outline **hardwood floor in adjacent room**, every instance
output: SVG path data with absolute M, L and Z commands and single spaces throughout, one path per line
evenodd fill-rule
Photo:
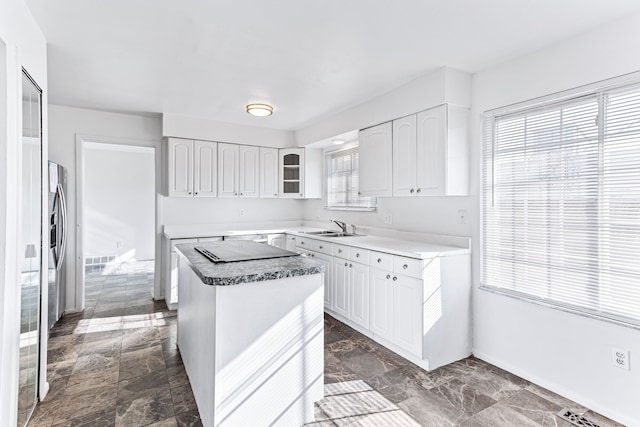
M 137 263 L 121 266 L 117 270 L 100 269 L 86 274 L 86 309 L 82 314 L 67 315 L 51 330 L 48 346 L 48 375 L 51 392 L 39 404 L 28 426 L 86 426 L 96 427 L 123 426 L 202 426 L 191 388 L 176 343 L 176 312 L 169 311 L 163 301 L 154 302 L 150 297 L 153 284 L 153 263 Z M 569 427 L 573 425 L 555 415 L 565 407 L 602 427 L 614 427 L 618 424 L 575 403 L 505 371 L 473 357 L 427 372 L 331 317 L 325 315 L 325 398 L 315 405 L 316 420 L 306 426 L 317 427 L 358 426 L 410 427 L 419 426 L 548 426 Z

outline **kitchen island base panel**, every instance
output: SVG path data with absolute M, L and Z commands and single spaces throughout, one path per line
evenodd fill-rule
M 323 398 L 324 355 L 323 284 L 322 274 L 302 276 L 229 286 L 206 286 L 185 262 L 180 262 L 179 270 L 181 287 L 178 311 L 178 344 L 204 426 L 232 427 L 236 426 L 301 425 L 314 420 L 313 403 Z

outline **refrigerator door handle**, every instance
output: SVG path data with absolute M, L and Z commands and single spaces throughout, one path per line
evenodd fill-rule
M 59 271 L 62 266 L 64 259 L 66 250 L 67 242 L 67 210 L 66 201 L 63 190 L 62 186 L 58 183 L 57 190 L 60 197 L 60 204 L 62 217 L 61 228 L 62 239 L 60 251 L 56 268 Z

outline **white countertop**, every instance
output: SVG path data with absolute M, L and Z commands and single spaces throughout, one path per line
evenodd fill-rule
M 426 259 L 438 256 L 451 256 L 465 254 L 470 254 L 470 238 L 455 236 L 433 235 L 423 233 L 360 227 L 357 232 L 365 235 L 361 236 L 335 237 L 324 237 L 303 233 L 307 231 L 317 231 L 325 229 L 334 229 L 338 231 L 335 226 L 314 223 L 292 222 L 281 222 L 283 223 L 242 224 L 173 225 L 164 227 L 164 236 L 170 239 L 181 239 L 203 237 L 226 236 L 249 234 L 271 234 L 286 233 L 309 239 L 321 240 L 326 242 L 351 246 L 403 256 L 421 259 Z

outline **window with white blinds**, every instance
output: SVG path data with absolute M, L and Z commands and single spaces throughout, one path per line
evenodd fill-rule
M 336 209 L 371 210 L 375 210 L 376 206 L 376 197 L 361 197 L 358 195 L 359 181 L 359 148 L 356 146 L 354 147 L 328 153 L 326 157 L 327 187 L 326 185 L 327 201 L 327 208 Z
M 491 289 L 630 325 L 640 326 L 640 85 L 630 85 L 600 90 L 568 100 L 504 114 L 485 114 L 483 124 L 482 286 Z

